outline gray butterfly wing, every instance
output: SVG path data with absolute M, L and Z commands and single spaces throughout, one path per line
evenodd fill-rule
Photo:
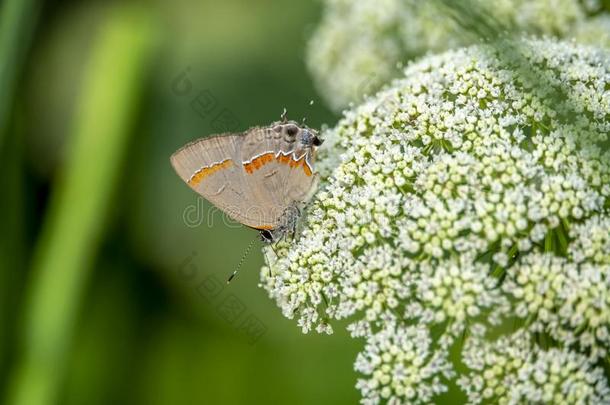
M 244 172 L 239 150 L 244 135 L 238 134 L 232 135 L 223 135 L 200 139 L 188 144 L 173 154 L 170 160 L 177 173 L 190 187 L 232 218 L 248 226 L 254 227 L 258 224 L 256 218 L 248 218 L 247 213 L 250 206 L 249 190 L 243 177 Z
M 282 221 L 287 209 L 293 208 L 295 202 L 305 201 L 314 183 L 314 178 L 311 160 L 313 157 L 311 153 L 298 153 L 295 141 L 299 128 L 291 123 L 253 130 L 247 134 L 242 153 L 244 160 L 244 166 L 249 185 L 255 185 L 251 190 L 254 200 L 258 202 L 257 211 L 268 220 L 266 229 L 276 228 Z
M 278 169 L 278 153 L 283 150 L 287 151 L 293 148 L 295 137 L 286 136 L 281 126 L 273 126 L 258 128 L 253 128 L 246 133 L 240 150 L 244 175 L 245 185 L 248 189 L 251 204 L 248 208 L 247 216 L 258 220 L 257 229 L 273 229 L 277 227 L 285 210 L 284 193 L 285 178 L 286 172 Z
M 274 229 L 279 225 L 286 210 L 296 202 L 304 200 L 313 186 L 315 177 L 312 169 L 313 153 L 301 154 L 295 153 L 295 136 L 299 129 L 294 123 L 276 124 L 266 127 L 255 127 L 242 134 L 235 134 L 216 136 L 195 141 L 187 145 L 172 155 L 171 162 L 179 176 L 193 189 L 234 219 L 245 225 L 258 229 Z

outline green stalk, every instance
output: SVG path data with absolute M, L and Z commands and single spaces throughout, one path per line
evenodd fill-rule
M 22 171 L 23 161 L 23 143 L 21 139 L 22 128 L 18 125 L 12 125 L 14 133 L 18 133 L 19 135 L 8 138 L 7 147 L 0 152 L 0 161 L 2 165 L 0 172 L 0 189 L 3 193 L 0 199 L 0 221 L 1 225 L 0 240 L 0 381 L 6 381 L 7 364 L 10 356 L 9 349 L 14 337 L 12 328 L 17 318 L 15 312 L 18 291 L 25 273 L 25 260 L 24 198 L 23 175 Z
M 545 246 L 544 251 L 547 252 L 554 252 L 554 240 L 553 230 L 549 229 L 546 234 L 545 237 Z
M 4 0 L 0 5 L 0 173 L 0 189 L 4 191 L 0 203 L 0 219 L 2 235 L 0 235 L 0 381 L 5 381 L 5 364 L 11 331 L 9 325 L 14 319 L 14 302 L 17 280 L 23 272 L 23 241 L 21 173 L 21 140 L 16 130 L 8 141 L 8 146 L 3 147 L 12 122 L 10 116 L 16 87 L 26 54 L 29 49 L 39 12 L 38 0 Z
M 152 42 L 152 31 L 145 9 L 119 6 L 104 21 L 86 68 L 84 82 L 77 108 L 69 155 L 52 196 L 47 216 L 33 257 L 32 272 L 24 303 L 22 348 L 9 382 L 7 404 L 22 405 L 39 405 L 56 403 L 61 386 L 75 318 L 100 241 L 114 186 L 120 178 L 120 170 L 127 148 L 131 122 L 137 110 L 143 76 L 148 65 Z
M 20 71 L 32 38 L 39 12 L 39 6 L 37 0 L 4 0 L 0 6 L 0 90 L 3 94 L 0 98 L 0 150 L 2 149 L 7 130 L 9 115 Z

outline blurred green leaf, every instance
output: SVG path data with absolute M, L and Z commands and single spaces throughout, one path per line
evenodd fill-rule
M 5 149 L 0 149 L 0 161 L 2 165 L 0 172 L 0 189 L 2 193 L 0 200 L 0 305 L 0 381 L 6 381 L 7 365 L 12 355 L 10 347 L 14 340 L 13 329 L 8 325 L 14 325 L 17 320 L 16 309 L 18 296 L 23 284 L 23 276 L 26 259 L 25 254 L 25 225 L 23 159 L 23 147 L 20 141 L 23 129 L 21 125 L 16 123 L 14 132 L 20 134 L 9 138 Z
M 24 332 L 22 353 L 13 374 L 7 404 L 49 404 L 55 401 L 62 378 L 66 353 L 70 346 L 74 319 L 103 230 L 112 192 L 119 175 L 127 144 L 130 125 L 137 110 L 141 84 L 149 62 L 153 35 L 148 13 L 144 8 L 120 6 L 108 14 L 85 74 L 85 82 L 75 117 L 75 125 L 69 157 L 54 193 L 33 260 L 33 270 L 23 314 Z
M 39 6 L 37 0 L 5 0 L 0 6 L 0 90 L 3 94 L 0 98 L 0 150 L 2 149 L 7 130 L 10 109 L 13 102 L 13 94 L 16 90 L 24 59 L 29 47 L 38 17 Z

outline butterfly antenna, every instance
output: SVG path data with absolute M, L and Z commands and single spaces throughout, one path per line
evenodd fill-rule
M 227 280 L 227 284 L 229 284 L 237 274 L 241 268 L 243 264 L 243 263 L 250 252 L 254 243 L 257 239 L 255 237 L 249 244 L 241 258 L 239 262 L 237 267 Z

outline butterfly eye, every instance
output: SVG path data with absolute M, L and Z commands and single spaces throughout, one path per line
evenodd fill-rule
M 299 131 L 297 126 L 295 125 L 289 125 L 287 126 L 286 127 L 286 133 L 291 136 L 295 136 L 298 132 Z

